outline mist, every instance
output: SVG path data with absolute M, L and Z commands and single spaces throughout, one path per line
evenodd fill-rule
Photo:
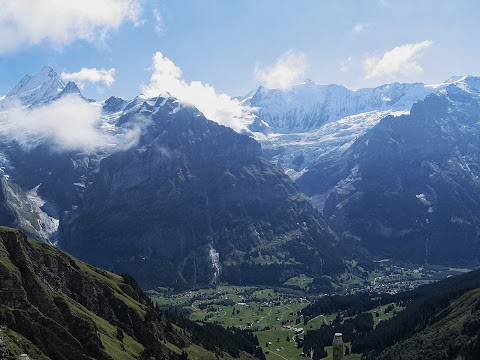
M 30 150 L 41 144 L 46 144 L 56 151 L 92 151 L 102 148 L 110 149 L 112 151 L 124 150 L 133 146 L 137 143 L 143 129 L 146 124 L 145 120 L 139 119 L 131 127 L 123 129 L 121 134 L 113 134 L 103 130 L 99 126 L 101 122 L 101 106 L 96 103 L 89 103 L 76 94 L 72 94 L 63 97 L 53 102 L 34 108 L 29 108 L 13 106 L 5 113 L 0 123 L 0 134 L 11 140 L 15 141 L 25 150 Z

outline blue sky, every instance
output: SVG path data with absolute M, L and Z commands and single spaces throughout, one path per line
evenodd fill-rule
M 46 64 L 82 84 L 84 95 L 100 100 L 112 95 L 131 98 L 151 87 L 151 76 L 170 59 L 169 71 L 181 70 L 181 74 L 169 75 L 186 82 L 197 81 L 211 85 L 217 93 L 225 93 L 233 96 L 242 95 L 258 86 L 281 87 L 310 78 L 318 83 L 338 83 L 353 89 L 396 81 L 439 83 L 456 74 L 479 74 L 480 44 L 480 4 L 476 1 L 452 1 L 428 0 L 406 1 L 380 0 L 365 1 L 275 0 L 88 0 L 0 0 L 3 9 L 0 20 L 0 96 L 5 94 L 27 73 L 33 75 Z M 155 65 L 152 60 L 158 51 L 161 55 Z M 83 68 L 97 70 L 83 73 L 77 73 Z M 164 77 L 155 83 L 161 87 Z

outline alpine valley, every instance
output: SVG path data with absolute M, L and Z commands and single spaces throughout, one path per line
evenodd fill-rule
M 156 97 L 140 96 L 127 100 L 115 96 L 99 102 L 84 97 L 75 82 L 66 82 L 48 65 L 34 76 L 26 75 L 0 102 L 0 172 L 0 279 L 0 356 L 10 358 L 21 350 L 39 359 L 156 359 L 274 358 L 282 351 L 288 356 L 328 356 L 333 334 L 342 331 L 351 359 L 384 359 L 417 358 L 416 346 L 421 342 L 428 357 L 474 359 L 479 350 L 479 270 L 415 289 L 418 285 L 477 268 L 480 251 L 480 78 L 473 76 L 454 77 L 437 85 L 395 83 L 353 91 L 338 85 L 319 85 L 310 80 L 282 89 L 259 88 L 236 100 L 249 111 L 249 123 L 235 130 L 206 118 L 198 109 L 163 92 Z M 91 132 L 72 138 L 60 130 L 64 121 L 74 125 L 79 112 L 92 114 Z M 273 356 L 272 340 L 279 343 Z
M 349 90 L 339 85 L 319 85 L 309 80 L 286 89 L 259 88 L 240 100 L 252 111 L 255 121 L 240 134 L 205 118 L 197 109 L 165 94 L 151 99 L 141 95 L 131 100 L 112 97 L 102 102 L 85 99 L 73 82 L 65 83 L 51 67 L 45 67 L 35 76 L 25 76 L 0 102 L 2 182 L 0 219 L 4 225 L 18 227 L 37 240 L 57 245 L 81 259 L 110 270 L 131 273 L 144 287 L 165 286 L 182 287 L 215 283 L 279 285 L 301 273 L 313 278 L 334 277 L 345 272 L 345 259 L 366 260 L 385 257 L 417 264 L 475 265 L 480 251 L 479 225 L 479 120 L 480 79 L 474 76 L 454 77 L 439 85 L 393 83 L 370 89 Z M 85 102 L 99 109 L 100 119 L 95 126 L 109 140 L 90 149 L 62 149 L 41 132 L 37 136 L 11 125 L 11 113 L 17 111 L 38 111 L 66 100 Z

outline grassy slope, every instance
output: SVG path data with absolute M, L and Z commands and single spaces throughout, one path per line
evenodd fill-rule
M 447 359 L 455 357 L 461 358 L 459 354 L 460 349 L 466 344 L 470 342 L 479 340 L 475 334 L 467 335 L 464 330 L 465 323 L 471 318 L 480 314 L 478 309 L 480 302 L 480 289 L 475 289 L 465 294 L 453 302 L 449 307 L 438 315 L 443 318 L 410 338 L 391 347 L 381 354 L 380 358 L 393 360 L 400 359 L 427 359 L 431 358 L 442 359 Z
M 31 240 L 25 241 L 22 234 L 16 230 L 5 227 L 0 227 L 0 295 L 7 294 L 14 289 L 21 295 L 26 294 L 22 287 L 28 285 L 24 282 L 33 283 L 38 286 L 47 303 L 57 304 L 59 298 L 68 308 L 68 313 L 72 314 L 74 321 L 85 320 L 79 324 L 92 323 L 96 334 L 99 338 L 106 358 L 122 360 L 139 359 L 144 347 L 140 341 L 124 332 L 122 339 L 117 338 L 118 325 L 108 321 L 84 306 L 65 293 L 58 292 L 51 285 L 48 280 L 39 275 L 45 262 L 53 264 L 69 264 L 85 279 L 89 279 L 89 285 L 96 284 L 109 289 L 101 291 L 111 292 L 116 299 L 120 300 L 124 307 L 133 310 L 143 320 L 149 307 L 123 290 L 129 287 L 122 276 L 105 271 L 79 261 L 69 255 L 54 247 Z M 20 353 L 27 353 L 33 358 L 42 360 L 50 358 L 35 344 L 35 340 L 31 340 L 7 327 L 2 327 L 0 331 L 0 351 L 4 351 L 5 358 L 17 359 Z M 21 270 L 18 266 L 25 266 L 15 264 L 4 242 L 7 237 L 11 240 L 16 237 L 19 244 L 24 247 L 29 254 L 21 254 L 22 259 L 37 255 L 39 262 L 32 265 L 33 269 Z M 185 349 L 192 359 L 215 358 L 214 354 L 197 345 L 191 344 Z M 10 307 L 3 300 L 0 304 L 0 318 L 20 312 L 16 306 Z M 172 353 L 181 354 L 181 350 L 165 338 L 161 345 Z M 49 319 L 52 324 L 70 337 L 73 337 L 66 326 Z M 39 326 L 38 321 L 44 321 L 48 318 L 49 314 L 37 312 L 38 320 L 31 320 L 34 327 Z M 92 297 L 100 296 L 101 292 L 94 287 Z M 242 359 L 252 359 L 251 355 L 244 353 Z M 57 268 L 47 269 L 47 272 L 55 272 Z M 229 354 L 224 354 L 224 359 L 230 359 Z M 178 328 L 177 333 L 184 333 L 189 335 Z M 28 319 L 28 312 L 22 312 Z M 50 346 L 47 342 L 41 346 Z M 52 309 L 54 313 L 59 309 Z M 28 306 L 27 303 L 20 306 Z M 190 340 L 186 339 L 187 345 Z M 28 281 L 25 274 L 29 276 Z
M 97 329 L 106 353 L 116 359 L 137 359 L 144 348 L 139 342 L 126 334 L 122 342 L 115 337 L 117 327 L 90 311 L 77 302 L 67 296 L 61 295 L 75 315 L 82 318 L 92 320 Z M 143 316 L 145 313 L 145 305 L 132 298 L 121 290 L 120 286 L 123 282 L 123 278 L 118 275 L 97 269 L 89 265 L 83 263 L 64 253 L 60 250 L 54 247 L 28 239 L 29 244 L 32 248 L 46 256 L 59 257 L 68 257 L 84 272 L 102 282 L 108 284 L 114 295 L 123 301 L 129 306 Z M 31 354 L 35 359 L 49 359 L 36 346 L 19 334 L 7 328 L 3 332 L 4 344 L 10 354 L 17 354 L 24 352 Z M 8 272 L 20 281 L 22 280 L 21 272 L 12 262 L 9 258 L 8 252 L 3 242 L 0 240 L 0 266 L 4 271 Z M 0 236 L 4 236 L 9 234 L 17 236 L 17 230 L 5 227 L 0 227 Z M 44 287 L 46 292 L 50 292 L 45 284 L 39 279 L 36 280 Z M 3 309 L 6 306 L 1 305 Z

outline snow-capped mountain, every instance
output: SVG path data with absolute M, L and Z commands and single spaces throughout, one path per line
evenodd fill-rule
M 384 117 L 388 115 L 396 116 L 408 113 L 414 103 L 425 98 L 429 94 L 435 93 L 454 83 L 459 85 L 467 78 L 458 76 L 436 85 L 428 85 L 421 83 L 397 83 L 387 84 L 374 88 L 366 88 L 353 91 L 339 85 L 319 85 L 310 80 L 284 89 L 268 89 L 260 86 L 255 92 L 251 92 L 242 99 L 243 103 L 253 108 L 259 120 L 269 124 L 264 136 L 256 136 L 257 141 L 261 142 L 266 157 L 289 174 L 292 179 L 296 179 L 306 172 L 311 164 L 321 157 L 336 157 L 347 149 L 357 139 L 378 123 Z
M 8 107 L 20 102 L 24 106 L 39 105 L 47 102 L 58 96 L 66 87 L 66 85 L 52 67 L 48 66 L 44 66 L 35 76 L 27 75 L 6 95 L 4 99 L 0 100 L 0 109 L 5 109 Z M 73 90 L 70 87 L 69 90 Z
M 54 71 L 44 69 L 36 77 L 25 77 L 5 99 L 20 105 L 24 117 L 72 98 L 96 109 L 95 136 L 105 140 L 102 146 L 86 149 L 52 150 L 49 136 L 39 136 L 33 147 L 25 148 L 12 137 L 0 137 L 0 165 L 3 175 L 0 191 L 0 223 L 17 226 L 45 241 L 55 241 L 83 258 L 108 267 L 151 275 L 161 283 L 172 281 L 183 283 L 208 282 L 218 278 L 234 282 L 255 281 L 257 271 L 255 259 L 272 240 L 280 253 L 299 259 L 298 273 L 305 273 L 307 262 L 316 271 L 334 273 L 342 270 L 334 237 L 324 228 L 325 220 L 287 176 L 263 158 L 259 144 L 253 139 L 207 120 L 195 107 L 168 96 L 150 98 L 140 95 L 130 100 L 114 97 L 92 104 L 83 98 L 74 83 L 63 84 Z M 461 224 L 468 250 L 475 251 L 474 234 L 480 223 L 473 214 L 478 212 L 478 153 L 480 77 L 455 77 L 440 85 L 392 84 L 376 88 L 351 91 L 339 86 L 323 86 L 307 82 L 282 91 L 260 89 L 242 102 L 255 109 L 260 133 L 254 134 L 263 144 L 263 155 L 284 169 L 328 217 L 329 223 L 345 241 L 354 241 L 374 252 L 378 247 L 385 255 L 396 246 L 395 239 L 403 240 L 405 253 L 420 247 L 428 249 L 428 260 L 447 261 L 443 248 L 453 251 L 454 245 L 434 231 L 439 227 L 452 236 Z M 292 115 L 285 116 L 281 127 L 276 127 L 273 114 L 281 111 Z M 176 273 L 164 272 L 159 278 L 157 268 L 166 265 Z M 325 261 L 327 247 L 336 253 L 331 262 Z M 227 264 L 243 264 L 240 279 L 236 268 Z M 271 93 L 269 101 L 259 99 L 262 93 Z M 428 222 L 419 222 L 419 216 L 425 216 Z M 463 254 L 457 251 L 456 262 Z M 292 127 L 284 121 L 292 119 Z
M 34 139 L 29 147 L 22 146 L 12 132 L 5 135 L 0 121 L 0 166 L 3 172 L 0 187 L 0 224 L 19 227 L 30 235 L 47 242 L 53 242 L 88 261 L 119 272 L 127 272 L 137 276 L 143 284 L 177 286 L 224 281 L 240 284 L 264 282 L 280 285 L 294 274 L 306 274 L 313 277 L 344 272 L 336 237 L 326 226 L 321 214 L 298 189 L 291 179 L 262 157 L 260 144 L 251 137 L 243 135 L 209 120 L 196 108 L 167 95 L 151 98 L 140 95 L 131 100 L 114 97 L 93 104 L 79 96 L 61 97 L 66 89 L 75 90 L 76 85 L 60 83 L 52 70 L 39 73 L 46 83 L 24 80 L 6 98 L 24 99 L 19 108 L 4 112 L 8 117 L 13 111 L 25 119 L 53 109 L 40 119 L 39 131 L 30 133 Z M 41 133 L 43 122 L 55 115 L 54 125 L 69 120 L 76 108 L 95 116 L 88 123 L 88 134 L 104 141 L 94 148 L 59 148 L 51 145 L 53 137 Z M 69 110 L 60 117 L 56 112 L 58 103 Z M 265 274 L 261 279 L 257 276 L 260 270 Z M 53 83 L 56 90 L 48 91 Z M 280 259 L 292 259 L 292 263 Z
M 353 91 L 339 85 L 321 85 L 307 79 L 305 82 L 285 89 L 268 89 L 260 86 L 255 93 L 244 100 L 245 104 L 257 109 L 256 114 L 269 125 L 274 133 L 301 133 L 317 129 L 326 123 L 338 120 L 347 116 L 374 111 L 400 111 L 409 110 L 415 102 L 438 90 L 439 86 L 434 86 L 417 83 L 408 84 L 400 83 L 387 84 L 374 88 L 366 88 Z
M 321 197 L 325 200 L 324 213 L 333 229 L 353 246 L 363 246 L 378 255 L 416 262 L 470 264 L 478 263 L 480 252 L 479 240 L 480 218 L 480 111 L 480 77 L 468 76 L 453 79 L 437 92 L 414 104 L 409 114 L 397 117 L 387 116 L 335 158 L 320 157 L 296 180 L 302 190 L 312 197 Z

